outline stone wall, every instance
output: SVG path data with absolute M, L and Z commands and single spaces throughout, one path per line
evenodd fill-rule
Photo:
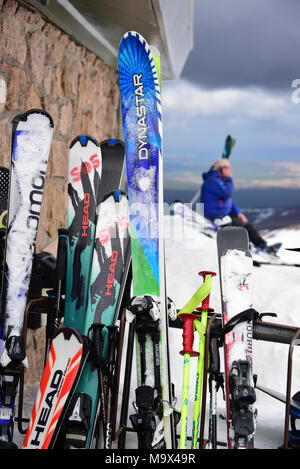
M 58 228 L 66 226 L 66 187 L 68 152 L 69 142 L 80 133 L 88 133 L 100 141 L 107 138 L 117 138 L 119 131 L 118 119 L 119 100 L 118 77 L 117 72 L 103 63 L 96 55 L 80 45 L 44 18 L 36 11 L 15 0 L 0 0 L 0 102 L 0 164 L 9 167 L 11 123 L 14 116 L 33 108 L 44 108 L 54 119 L 54 136 L 47 174 L 45 194 L 42 207 L 37 244 L 38 252 L 55 239 Z

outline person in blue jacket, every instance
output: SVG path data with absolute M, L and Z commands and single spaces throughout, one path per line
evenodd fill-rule
M 224 226 L 242 226 L 246 228 L 248 232 L 250 241 L 257 247 L 271 253 L 276 253 L 278 246 L 267 246 L 266 242 L 248 221 L 247 217 L 243 214 L 233 199 L 234 188 L 234 184 L 229 160 L 225 158 L 218 158 L 208 172 L 203 173 L 203 182 L 201 190 L 201 196 L 200 200 L 204 205 L 204 216 L 213 222 L 215 226 L 219 227 Z

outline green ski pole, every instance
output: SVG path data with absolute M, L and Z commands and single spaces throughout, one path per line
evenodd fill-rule
M 205 336 L 207 325 L 208 313 L 214 311 L 214 309 L 209 307 L 209 302 L 210 292 L 203 300 L 201 307 L 196 308 L 201 314 L 201 320 L 197 319 L 194 321 L 194 325 L 199 335 L 199 350 L 197 367 L 196 384 L 195 391 L 194 410 L 193 417 L 192 436 L 191 449 L 196 449 L 197 445 L 199 430 L 199 425 L 201 405 L 202 388 L 203 374 L 204 365 L 205 345 Z M 212 277 L 216 275 L 215 272 L 207 271 L 201 271 L 198 275 L 202 275 L 203 279 L 208 282 L 210 286 L 210 291 L 212 286 Z
M 207 297 L 211 289 L 211 277 L 210 280 L 206 280 L 196 292 L 188 303 L 179 311 L 178 315 L 183 321 L 183 349 L 180 353 L 184 356 L 183 375 L 182 400 L 181 415 L 180 444 L 180 449 L 187 449 L 187 438 L 188 416 L 189 386 L 190 362 L 190 356 L 199 356 L 199 352 L 193 350 L 194 334 L 194 322 L 198 317 L 198 315 L 193 313 L 198 305 Z

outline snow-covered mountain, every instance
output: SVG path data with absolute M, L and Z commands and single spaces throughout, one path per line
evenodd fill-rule
M 300 205 L 295 207 L 284 207 L 262 208 L 248 208 L 243 210 L 249 221 L 251 223 L 261 230 L 272 230 L 280 228 L 284 228 L 293 227 L 299 225 L 300 215 Z

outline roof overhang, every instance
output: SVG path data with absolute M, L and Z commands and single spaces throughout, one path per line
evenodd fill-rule
M 23 2 L 34 7 L 59 28 L 72 37 L 78 43 L 86 47 L 93 52 L 107 64 L 117 69 L 117 60 L 119 43 L 124 33 L 131 30 L 135 30 L 144 36 L 148 43 L 157 47 L 161 53 L 162 71 L 162 78 L 167 80 L 179 78 L 187 58 L 193 46 L 193 0 L 27 0 Z

